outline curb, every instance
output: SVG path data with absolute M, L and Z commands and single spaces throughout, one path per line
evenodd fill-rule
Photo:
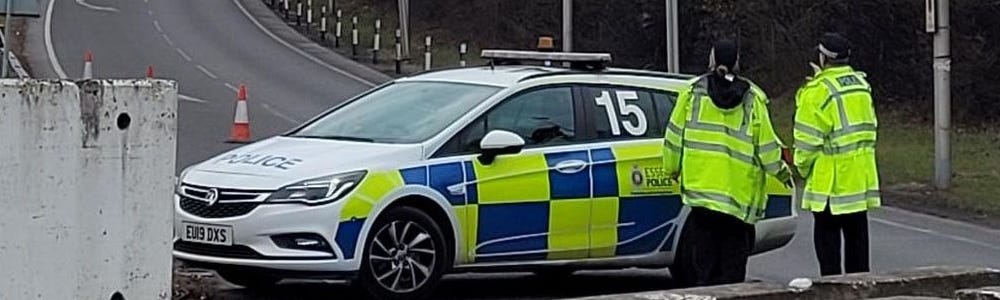
M 927 297 L 937 297 L 947 299 L 997 299 L 995 298 L 974 298 L 981 294 L 993 296 L 997 288 L 987 288 L 976 290 L 965 290 L 1000 284 L 1000 270 L 981 267 L 935 266 L 881 273 L 868 273 L 816 278 L 810 287 L 803 290 L 794 290 L 778 284 L 758 283 L 746 283 L 664 291 L 655 291 L 581 298 L 576 299 L 600 300 L 623 299 L 643 300 L 654 299 L 739 299 L 743 300 L 760 299 L 794 300 L 819 299 L 869 299 L 885 297 L 897 297 L 895 299 L 910 299 L 916 296 Z

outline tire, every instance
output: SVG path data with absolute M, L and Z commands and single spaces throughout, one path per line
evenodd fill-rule
M 230 283 L 241 286 L 248 289 L 264 289 L 272 287 L 278 283 L 281 279 L 276 277 L 253 273 L 248 271 L 228 270 L 219 270 L 217 272 L 221 278 Z
M 399 299 L 425 299 L 431 296 L 446 268 L 450 256 L 444 234 L 435 221 L 427 214 L 413 207 L 396 207 L 389 210 L 374 223 L 369 232 L 358 278 L 358 282 L 371 298 L 392 300 Z

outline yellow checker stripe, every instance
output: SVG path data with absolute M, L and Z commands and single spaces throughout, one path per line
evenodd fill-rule
M 587 258 L 590 240 L 589 232 L 587 231 L 591 206 L 590 199 L 563 199 L 550 201 L 549 212 L 548 259 L 566 259 Z
M 341 211 L 340 220 L 345 221 L 367 218 L 375 206 L 384 199 L 387 194 L 404 185 L 404 181 L 398 171 L 383 171 L 373 172 L 368 175 L 346 201 L 344 207 Z
M 546 201 L 550 200 L 548 170 L 544 154 L 538 153 L 536 154 L 524 154 L 516 156 L 499 157 L 491 165 L 482 165 L 478 160 L 474 160 L 476 177 L 478 181 L 478 203 L 485 204 L 531 202 Z

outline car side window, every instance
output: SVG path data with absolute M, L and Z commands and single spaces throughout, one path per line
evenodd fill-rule
M 629 87 L 611 86 L 588 86 L 583 89 L 582 96 L 589 110 L 597 140 L 645 138 L 659 138 L 663 136 L 665 125 L 673 105 L 671 98 L 664 92 Z
M 439 156 L 443 154 L 463 154 L 480 152 L 479 142 L 486 133 L 493 130 L 506 130 L 519 135 L 524 139 L 526 147 L 531 147 L 567 144 L 573 142 L 576 136 L 573 103 L 572 88 L 567 86 L 538 89 L 518 94 L 505 100 L 472 123 L 449 140 L 439 152 Z

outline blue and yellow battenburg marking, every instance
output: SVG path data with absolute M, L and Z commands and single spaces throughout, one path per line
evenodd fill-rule
M 344 252 L 346 259 L 352 259 L 361 226 L 379 200 L 391 191 L 404 185 L 418 185 L 430 187 L 445 197 L 455 210 L 466 251 L 459 256 L 463 263 L 507 261 L 575 259 L 644 254 L 672 249 L 679 225 L 675 223 L 682 207 L 677 185 L 662 170 L 662 149 L 659 141 L 563 152 L 526 154 L 500 157 L 491 165 L 483 165 L 476 159 L 408 168 L 396 171 L 370 173 L 344 206 L 335 240 Z M 789 191 L 773 178 L 768 183 L 770 198 L 765 218 L 791 216 L 791 200 Z M 556 170 L 557 165 L 567 162 L 583 162 L 576 172 L 564 173 Z

